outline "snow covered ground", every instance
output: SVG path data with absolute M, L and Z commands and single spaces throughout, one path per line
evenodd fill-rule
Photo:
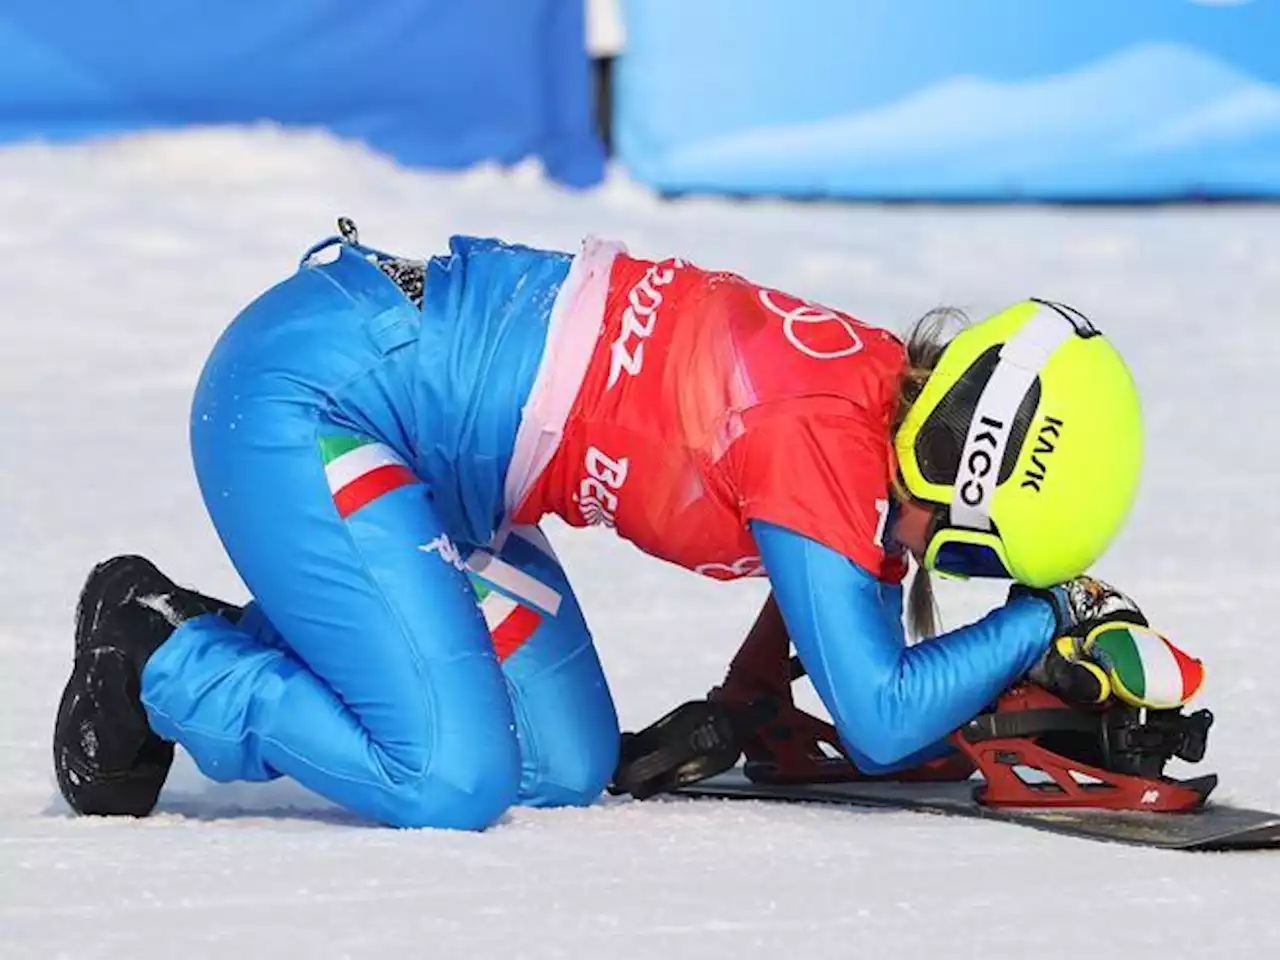
M 586 811 L 517 811 L 486 835 L 395 832 L 355 823 L 289 785 L 214 787 L 181 758 L 155 818 L 140 822 L 71 819 L 55 794 L 48 745 L 54 707 L 68 665 L 73 597 L 91 563 L 112 552 L 144 551 L 180 580 L 243 597 L 202 511 L 184 447 L 188 390 L 214 337 L 243 303 L 281 276 L 340 213 L 355 217 L 369 243 L 418 255 L 439 249 L 449 231 L 488 233 L 571 249 L 587 231 L 622 237 L 640 254 L 678 253 L 837 305 L 894 328 L 944 301 L 981 313 L 1032 293 L 1063 299 L 1090 313 L 1127 354 L 1146 398 L 1150 461 L 1136 515 L 1100 570 L 1139 597 L 1155 620 L 1210 662 L 1205 702 L 1219 714 L 1207 765 L 1224 774 L 1223 798 L 1280 808 L 1277 750 L 1280 595 L 1280 431 L 1280 208 L 1093 210 L 827 206 L 693 200 L 663 204 L 620 178 L 591 194 L 566 195 L 527 170 L 444 176 L 408 172 L 351 144 L 266 129 L 156 135 L 84 147 L 0 149 L 0 917 L 0 957 L 611 957 L 967 958 L 1117 956 L 1274 957 L 1280 949 L 1280 854 L 1184 855 L 1101 846 L 1000 826 L 897 814 L 689 802 L 605 803 Z M 552 528 L 596 633 L 625 725 L 638 725 L 713 684 L 762 597 L 759 584 L 716 585 L 649 559 L 609 537 Z M 997 588 L 944 590 L 944 617 L 957 624 L 998 600 Z

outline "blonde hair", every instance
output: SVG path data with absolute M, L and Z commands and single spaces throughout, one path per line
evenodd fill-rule
M 969 323 L 967 316 L 957 308 L 941 307 L 930 311 L 915 322 L 907 334 L 905 344 L 907 363 L 900 380 L 891 430 L 894 438 L 936 367 L 944 350 L 956 333 Z M 913 638 L 928 638 L 938 635 L 940 624 L 940 616 L 928 570 L 918 563 L 913 562 L 914 572 L 907 601 L 906 617 L 908 630 Z M 891 482 L 894 496 L 902 503 L 910 502 L 914 499 L 906 487 L 900 473 L 895 471 Z

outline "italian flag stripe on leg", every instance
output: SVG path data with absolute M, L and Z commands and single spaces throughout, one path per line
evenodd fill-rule
M 534 634 L 541 622 L 541 614 L 490 588 L 473 576 L 472 581 L 479 603 L 480 608 L 490 632 L 499 662 L 503 661 L 521 647 Z
M 536 610 L 518 604 L 515 609 L 495 627 L 490 628 L 495 650 L 500 662 L 516 652 L 534 634 L 541 622 L 541 616 Z
M 344 435 L 320 437 L 319 444 L 329 488 L 340 516 L 346 518 L 368 504 L 394 489 L 416 483 L 417 479 L 401 458 L 388 446 L 365 437 Z

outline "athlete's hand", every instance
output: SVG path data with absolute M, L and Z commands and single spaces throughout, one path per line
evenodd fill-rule
M 1193 698 L 1203 683 L 1203 665 L 1150 627 L 1144 614 L 1127 595 L 1102 581 L 1084 576 L 1045 590 L 1017 586 L 1011 589 L 1010 597 L 1031 595 L 1046 600 L 1053 607 L 1057 634 L 1047 653 L 1028 674 L 1032 680 L 1074 704 L 1098 704 L 1114 697 L 1133 706 L 1157 709 L 1177 709 Z
M 1042 589 L 1016 584 L 1010 589 L 1009 600 L 1022 596 L 1033 596 L 1048 602 L 1053 609 L 1056 625 L 1054 637 L 1075 637 L 1083 639 L 1094 629 L 1104 623 L 1126 623 L 1148 626 L 1148 620 L 1134 601 L 1121 591 L 1103 581 L 1087 576 L 1081 576 L 1053 587 Z

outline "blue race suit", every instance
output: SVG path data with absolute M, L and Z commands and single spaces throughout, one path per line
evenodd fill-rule
M 541 610 L 538 630 L 500 665 L 474 589 L 449 548 L 429 550 L 432 544 L 455 544 L 463 557 L 489 542 L 502 516 L 502 484 L 518 421 L 539 361 L 550 308 L 571 261 L 564 255 L 464 239 L 428 265 L 426 302 L 421 312 L 358 250 L 343 244 L 334 263 L 311 262 L 246 308 L 215 346 L 195 392 L 190 440 L 201 492 L 226 550 L 256 601 L 237 625 L 212 615 L 183 624 L 146 664 L 142 697 L 155 731 L 185 746 L 203 772 L 217 780 L 262 780 L 284 774 L 347 808 L 388 824 L 482 828 L 513 804 L 584 804 L 596 798 L 615 767 L 619 736 L 615 710 L 585 623 L 561 568 L 536 530 L 514 531 L 497 551 L 500 562 L 536 579 L 560 598 L 556 611 Z M 321 455 L 320 441 L 333 437 L 376 438 L 410 464 L 419 482 L 397 487 L 344 519 L 335 508 Z
M 447 254 L 429 260 L 421 310 L 367 258 L 370 251 L 341 242 L 330 263 L 309 256 L 297 272 L 247 307 L 214 346 L 191 406 L 191 445 L 201 495 L 231 559 L 255 599 L 237 624 L 212 614 L 183 624 L 149 661 L 143 675 L 143 702 L 156 733 L 182 745 L 214 780 L 260 780 L 286 775 L 350 810 L 392 825 L 483 829 L 511 805 L 585 804 L 597 797 L 616 764 L 619 736 L 615 709 L 582 613 L 559 564 L 537 528 L 506 530 L 503 486 L 519 422 L 541 359 L 553 303 L 571 263 L 565 254 L 455 237 Z M 937 752 L 936 741 L 968 718 L 1029 666 L 1050 642 L 1052 614 L 1037 600 L 1016 603 L 975 624 L 908 650 L 901 639 L 900 600 L 850 560 L 790 530 L 751 524 L 793 641 L 845 740 L 869 769 L 886 768 Z M 412 475 L 344 516 L 326 468 L 325 448 L 371 441 L 409 468 Z M 486 594 L 525 610 L 534 632 L 500 660 L 498 630 L 478 597 Z

